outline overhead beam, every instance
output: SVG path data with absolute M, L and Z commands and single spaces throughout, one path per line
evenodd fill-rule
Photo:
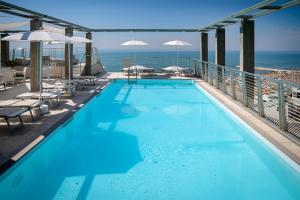
M 264 6 L 258 9 L 267 10 L 277 10 L 281 8 L 281 6 Z
M 91 29 L 92 32 L 200 32 L 200 30 L 198 29 Z
M 85 31 L 90 31 L 90 29 L 86 27 L 79 25 L 63 20 L 50 16 L 37 12 L 24 8 L 18 6 L 2 1 L 0 1 L 0 6 L 10 9 L 8 10 L 1 10 L 1 12 L 3 12 L 17 16 L 27 18 L 36 19 L 34 18 L 39 18 L 47 20 L 51 20 L 56 21 L 61 23 L 66 24 L 70 27 L 74 28 L 75 29 L 81 29 Z

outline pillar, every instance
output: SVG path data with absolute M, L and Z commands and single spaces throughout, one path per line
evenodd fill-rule
M 42 74 L 40 74 L 42 65 L 42 54 L 43 56 L 42 49 L 42 42 L 30 42 L 30 87 L 32 92 L 33 92 L 39 91 L 41 84 L 40 86 L 41 77 L 42 79 Z M 39 19 L 35 19 L 30 21 L 30 30 L 33 31 L 42 29 L 42 21 L 38 20 Z
M 254 51 L 254 21 L 250 20 L 242 20 L 240 28 L 240 70 L 244 72 L 252 73 L 252 75 L 255 71 L 255 67 L 254 64 L 255 60 Z M 244 95 L 246 99 L 244 102 L 245 105 L 250 106 L 253 104 L 253 100 L 249 99 L 249 97 L 253 97 L 254 99 L 254 76 L 252 76 L 246 73 L 245 76 L 245 86 L 246 92 L 245 90 L 246 95 Z
M 68 43 L 66 44 L 65 45 L 65 79 L 72 79 L 73 77 L 73 44 Z M 73 28 L 69 27 L 68 26 L 65 30 L 65 35 L 70 37 L 73 36 Z M 69 71 L 69 66 L 71 70 L 70 69 L 70 74 Z M 70 53 L 69 51 L 70 49 Z
M 0 60 L 1 64 L 3 64 L 8 65 L 9 57 L 9 41 L 1 41 L 1 60 L 0 58 L 1 62 Z M 1 36 L 0 41 L 1 39 L 2 38 L 8 36 L 8 34 L 1 34 Z
M 208 33 L 201 33 L 201 60 L 207 62 L 208 62 Z M 202 71 L 204 76 L 207 76 L 208 69 L 206 68 L 208 68 L 207 63 L 202 63 Z M 202 78 L 204 78 L 203 76 Z
M 92 43 L 86 43 L 86 60 L 85 71 L 85 75 L 91 75 L 92 58 Z M 87 34 L 86 32 L 86 38 L 91 40 L 92 39 L 92 35 L 89 31 Z
M 250 20 L 244 20 L 241 22 L 240 33 L 240 70 L 243 71 L 251 73 L 254 73 L 254 21 Z
M 218 65 L 225 66 L 225 29 L 223 28 L 217 28 L 216 30 L 215 37 L 216 41 L 215 56 L 215 64 Z M 218 66 L 217 67 L 217 77 L 216 84 L 217 82 L 217 87 L 219 87 L 219 84 L 223 82 L 223 73 L 222 67 Z

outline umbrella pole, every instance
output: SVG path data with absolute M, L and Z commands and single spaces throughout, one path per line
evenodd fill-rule
M 71 54 L 70 49 L 71 51 L 70 44 L 69 42 L 68 44 L 68 51 L 69 57 L 68 55 L 69 58 L 68 59 L 69 73 L 69 85 L 71 82 Z
M 42 74 L 42 60 L 43 48 L 43 44 L 42 42 L 38 42 L 40 43 L 39 47 L 40 45 L 39 49 L 40 47 L 39 52 L 40 50 L 39 59 L 39 82 L 40 80 L 39 89 L 40 92 L 39 97 L 39 101 L 43 100 L 42 99 L 42 83 L 43 85 L 42 77 L 43 79 Z
M 177 63 L 176 68 L 177 66 L 177 72 L 178 70 L 178 59 L 179 53 L 177 48 Z

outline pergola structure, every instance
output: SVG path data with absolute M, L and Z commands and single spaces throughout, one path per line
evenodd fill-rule
M 242 10 L 214 23 L 202 28 L 188 29 L 117 29 L 95 29 L 86 27 L 63 20 L 24 8 L 2 1 L 0 1 L 0 12 L 6 13 L 12 15 L 25 18 L 30 19 L 30 31 L 38 30 L 42 28 L 43 23 L 47 23 L 66 28 L 65 29 L 65 35 L 72 36 L 74 30 L 84 32 L 86 32 L 86 38 L 92 39 L 92 32 L 197 32 L 201 33 L 201 57 L 202 61 L 208 61 L 208 32 L 215 31 L 216 46 L 215 51 L 215 64 L 225 66 L 225 28 L 230 25 L 236 24 L 240 24 L 240 70 L 247 72 L 254 73 L 254 23 L 255 18 L 269 14 L 299 4 L 300 0 L 288 0 L 284 3 L 280 5 L 276 4 L 277 0 L 265 0 L 261 2 Z M 30 48 L 31 54 L 31 74 L 35 75 L 38 70 L 38 63 L 42 55 L 39 55 L 40 50 L 38 48 L 39 46 L 37 42 L 31 42 Z M 91 44 L 86 44 L 86 74 L 89 75 L 91 71 L 91 53 L 92 49 Z M 1 47 L 1 55 L 2 59 L 8 56 L 7 52 L 9 47 L 8 42 L 2 42 Z M 67 56 L 72 55 L 73 47 L 71 47 L 71 54 L 69 54 L 67 48 L 65 48 L 65 60 L 70 60 L 73 59 Z M 38 88 L 39 81 L 34 79 L 31 82 L 32 89 Z M 2 36 L 4 36 L 11 32 L 18 32 L 22 30 L 11 30 L 9 31 L 2 31 Z M 73 62 L 65 62 L 66 68 L 67 70 L 68 68 L 67 64 Z M 72 74 L 68 74 L 68 69 L 65 76 L 72 76 Z M 219 72 L 222 76 L 222 71 Z

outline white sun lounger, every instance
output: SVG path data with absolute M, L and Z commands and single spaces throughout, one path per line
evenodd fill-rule
M 97 78 L 95 77 L 97 76 L 78 76 L 76 75 L 72 77 L 75 79 L 84 80 L 90 81 L 89 82 L 94 85 L 97 84 L 95 82 Z
M 60 92 L 62 94 L 67 94 L 73 96 L 71 95 L 75 94 L 75 86 L 70 84 L 57 83 L 53 85 L 47 84 L 48 85 L 43 85 L 43 91 L 48 92 Z
M 75 87 L 80 86 L 81 88 L 85 88 L 84 87 L 86 83 L 86 81 L 84 80 L 77 79 L 74 79 L 70 80 L 61 80 L 59 81 L 65 85 L 74 85 Z
M 37 92 L 28 92 L 26 93 L 25 93 L 15 96 L 16 99 L 39 99 L 41 97 L 42 100 L 56 100 L 58 104 L 61 96 L 60 92 L 42 92 L 41 94 Z
M 33 109 L 38 108 L 41 114 L 41 105 L 46 102 L 44 101 L 43 101 L 32 99 L 14 99 L 10 100 L 0 100 L 0 107 L 6 108 L 7 107 L 19 107 L 28 108 L 32 119 L 33 121 L 34 119 L 32 112 Z
M 24 113 L 28 111 L 28 109 L 26 108 L 12 107 L 10 108 L 0 108 L 0 118 L 6 119 L 4 120 L 6 121 L 9 131 L 10 132 L 14 131 L 13 130 L 10 125 L 9 119 L 18 117 L 20 122 L 20 127 L 24 126 L 23 125 L 23 122 L 21 116 Z

